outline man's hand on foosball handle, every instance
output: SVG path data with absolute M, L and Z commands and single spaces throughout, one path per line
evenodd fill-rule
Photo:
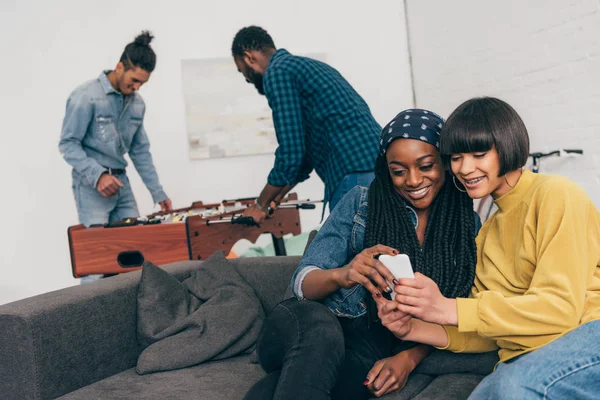
M 172 203 L 170 199 L 167 199 L 160 202 L 159 203 L 162 212 L 168 212 L 172 211 Z
M 254 205 L 251 205 L 247 208 L 246 209 L 243 214 L 244 217 L 252 217 L 255 221 L 258 224 L 262 223 L 266 218 L 267 216 L 267 212 L 263 211 L 257 204 L 252 204 Z
M 115 195 L 118 191 L 120 187 L 124 187 L 122 183 L 119 179 L 114 176 L 107 173 L 103 173 L 100 177 L 97 184 L 97 189 L 100 194 L 104 197 L 111 197 Z

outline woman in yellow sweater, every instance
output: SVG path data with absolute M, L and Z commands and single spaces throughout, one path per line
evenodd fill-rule
M 523 121 L 510 105 L 496 98 L 475 98 L 463 103 L 451 114 L 441 133 L 441 152 L 454 175 L 455 184 L 475 199 L 491 194 L 499 210 L 484 224 L 477 238 L 477 257 L 476 278 L 469 298 L 444 298 L 432 279 L 417 273 L 415 279 L 401 279 L 395 290 L 399 293 L 394 302 L 375 297 L 382 323 L 399 338 L 429 344 L 456 352 L 481 352 L 499 349 L 500 362 L 493 373 L 484 379 L 472 394 L 470 399 L 596 399 L 600 397 L 600 213 L 586 194 L 577 184 L 558 176 L 536 174 L 523 169 L 529 153 L 529 137 Z

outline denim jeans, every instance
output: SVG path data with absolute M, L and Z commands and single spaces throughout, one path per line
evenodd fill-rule
M 380 324 L 376 323 L 367 324 L 367 316 L 353 319 L 336 317 L 327 307 L 316 301 L 289 299 L 276 306 L 265 322 L 257 343 L 257 350 L 259 361 L 267 375 L 255 384 L 245 396 L 243 400 L 289 400 L 368 399 L 373 396 L 362 383 L 377 360 L 391 356 L 400 342 L 385 328 Z
M 370 183 L 374 178 L 374 172 L 359 172 L 357 173 L 352 173 L 345 176 L 338 185 L 335 190 L 329 202 L 329 206 L 330 212 L 334 209 L 336 205 L 343 197 L 346 193 L 356 186 L 360 186 L 369 187 Z
M 75 178 L 73 185 L 73 191 L 80 223 L 88 227 L 95 224 L 103 224 L 128 218 L 134 218 L 139 216 L 137 204 L 130 184 L 126 174 L 118 174 L 114 176 L 124 184 L 115 195 L 107 198 L 102 196 L 97 190 Z M 103 275 L 91 275 L 81 278 L 81 283 L 88 283 L 100 279 Z
M 339 369 L 339 376 L 333 389 L 331 398 L 335 400 L 354 400 L 371 399 L 373 395 L 363 383 L 368 373 L 377 361 L 394 355 L 406 348 L 405 344 L 412 348 L 414 344 L 400 341 L 386 328 L 378 322 L 367 322 L 370 317 L 369 313 L 358 318 L 338 318 L 343 331 L 345 342 L 345 358 Z
M 508 399 L 600 399 L 600 319 L 583 325 L 565 335 L 534 351 L 498 365 L 495 372 L 484 379 L 468 399 Z

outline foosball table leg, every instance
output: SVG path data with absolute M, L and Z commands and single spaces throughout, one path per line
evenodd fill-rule
M 275 254 L 277 256 L 286 256 L 287 254 L 283 237 L 279 238 L 272 234 L 271 234 L 273 242 Z

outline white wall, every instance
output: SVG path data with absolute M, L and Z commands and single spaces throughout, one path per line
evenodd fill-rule
M 228 198 L 257 195 L 264 183 L 273 161 L 272 155 L 191 162 L 188 156 L 181 83 L 181 59 L 230 56 L 231 39 L 238 29 L 249 24 L 260 24 L 271 33 L 277 45 L 296 53 L 326 52 L 328 62 L 339 70 L 364 97 L 380 123 L 384 124 L 403 108 L 412 107 L 412 99 L 403 7 L 402 1 L 329 1 L 305 0 L 218 1 L 106 0 L 102 2 L 77 0 L 3 0 L 0 4 L 0 43 L 2 87 L 0 94 L 2 125 L 0 140 L 1 195 L 0 304 L 78 283 L 71 277 L 66 228 L 78 222 L 70 185 L 70 169 L 60 156 L 57 147 L 66 98 L 75 86 L 98 75 L 104 69 L 115 65 L 124 46 L 143 29 L 150 29 L 156 36 L 153 46 L 158 56 L 158 65 L 150 81 L 141 91 L 147 105 L 145 125 L 152 144 L 152 151 L 161 181 L 177 208 L 186 206 L 196 199 L 210 202 Z M 132 167 L 129 173 L 141 212 L 147 214 L 153 210 L 151 199 Z M 322 198 L 322 183 L 315 175 L 297 188 L 300 198 Z M 302 222 L 305 229 L 313 228 L 319 221 L 320 211 L 304 211 Z M 240 75 L 239 85 L 246 84 Z
M 548 159 L 542 162 L 541 172 L 564 174 L 582 185 L 600 208 L 600 2 L 596 0 L 514 0 L 492 1 L 470 0 L 407 0 L 407 10 L 416 100 L 417 106 L 430 108 L 446 116 L 462 102 L 474 96 L 489 95 L 499 97 L 513 106 L 526 122 L 531 140 L 531 151 L 547 151 L 562 148 L 580 148 L 585 150 L 584 157 Z

